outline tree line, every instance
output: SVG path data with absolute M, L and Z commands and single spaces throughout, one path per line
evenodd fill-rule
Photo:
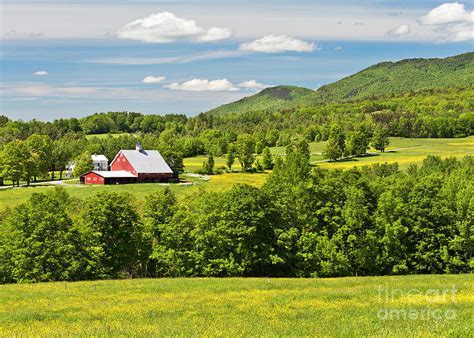
M 397 164 L 382 164 L 344 171 L 313 168 L 309 165 L 308 146 L 303 142 L 295 142 L 288 146 L 286 158 L 277 158 L 268 180 L 261 188 L 244 185 L 238 185 L 225 192 L 208 192 L 203 190 L 180 201 L 169 189 L 160 189 L 146 197 L 145 205 L 140 205 L 129 194 L 101 193 L 85 200 L 71 198 L 64 189 L 56 188 L 46 193 L 34 193 L 28 201 L 16 207 L 1 217 L 0 238 L 0 281 L 4 283 L 136 277 L 233 276 L 321 277 L 472 272 L 474 265 L 472 256 L 474 197 L 474 158 L 459 159 L 428 156 L 421 166 L 412 165 L 405 171 L 399 171 Z

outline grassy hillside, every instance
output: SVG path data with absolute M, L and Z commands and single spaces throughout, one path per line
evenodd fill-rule
M 0 291 L 0 336 L 117 336 L 159 336 L 163 335 L 180 336 L 328 336 L 469 336 L 473 328 L 472 318 L 474 306 L 474 275 L 419 275 L 408 276 L 313 279 L 224 278 L 220 279 L 145 279 L 86 282 L 3 285 Z
M 336 82 L 322 87 L 315 91 L 299 87 L 289 86 L 281 86 L 268 88 L 253 96 L 245 98 L 235 102 L 218 107 L 208 112 L 213 114 L 228 113 L 240 113 L 250 111 L 286 109 L 302 106 L 314 106 L 324 102 L 339 102 L 351 100 L 356 100 L 400 94 L 412 91 L 458 87 L 466 87 L 474 85 L 474 54 L 472 52 L 442 59 L 409 59 L 396 62 L 385 62 L 377 64 Z

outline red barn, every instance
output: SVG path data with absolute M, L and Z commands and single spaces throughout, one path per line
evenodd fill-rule
M 80 182 L 84 184 L 115 184 L 145 182 L 163 182 L 168 181 L 174 177 L 174 173 L 165 161 L 159 152 L 155 150 L 143 150 L 138 142 L 135 150 L 121 150 L 110 164 L 111 171 L 91 171 L 81 175 Z
M 130 173 L 137 177 L 137 182 L 163 182 L 172 179 L 174 175 L 172 170 L 157 150 L 143 150 L 140 144 L 137 144 L 136 150 L 122 150 L 119 152 L 111 163 L 111 168 L 112 172 L 119 171 L 125 171 Z
M 122 171 L 91 171 L 80 176 L 80 182 L 84 184 L 97 184 L 101 185 L 108 184 L 116 184 L 133 183 L 137 183 L 137 177 L 129 172 L 120 170 Z

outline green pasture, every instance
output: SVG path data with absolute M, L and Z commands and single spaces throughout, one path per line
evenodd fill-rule
M 446 138 L 417 139 L 407 138 L 390 138 L 390 143 L 384 153 L 377 152 L 374 148 L 369 150 L 373 155 L 360 158 L 355 158 L 337 162 L 321 162 L 319 157 L 312 157 L 313 163 L 325 168 L 330 168 L 347 169 L 355 166 L 359 167 L 379 163 L 391 163 L 398 162 L 400 169 L 405 169 L 412 164 L 421 164 L 424 159 L 429 155 L 435 155 L 443 158 L 452 157 L 456 157 L 461 158 L 467 155 L 474 155 L 474 136 L 460 139 Z M 321 147 L 315 147 L 316 151 L 324 151 L 325 144 L 320 143 Z
M 181 199 L 199 191 L 199 189 L 204 189 L 208 191 L 221 191 L 229 188 L 236 184 L 248 184 L 256 186 L 262 186 L 266 179 L 269 173 L 256 173 L 252 174 L 236 173 L 226 173 L 226 174 L 210 176 L 205 179 L 183 175 L 182 178 L 188 184 L 161 184 L 149 183 L 126 185 L 107 185 L 103 186 L 95 185 L 80 185 L 78 180 L 66 181 L 64 187 L 71 197 L 76 198 L 84 199 L 93 195 L 99 192 L 109 192 L 126 193 L 132 195 L 140 206 L 148 194 L 168 187 Z M 27 200 L 32 193 L 37 192 L 43 192 L 53 188 L 55 186 L 48 184 L 27 187 L 0 189 L 0 211 L 4 210 L 8 207 L 13 207 Z
M 326 142 L 316 142 L 310 144 L 311 158 L 311 164 L 330 169 L 336 168 L 346 169 L 379 163 L 389 163 L 398 162 L 402 170 L 412 164 L 420 164 L 429 155 L 437 155 L 443 158 L 455 156 L 460 158 L 467 155 L 474 155 L 474 136 L 461 139 L 421 139 L 391 138 L 391 142 L 385 153 L 376 152 L 373 148 L 369 151 L 373 154 L 369 156 L 328 163 L 321 154 L 325 150 Z M 184 175 L 183 179 L 196 184 L 191 185 L 159 184 L 116 185 L 112 186 L 79 186 L 77 181 L 67 182 L 66 189 L 73 197 L 86 198 L 100 191 L 111 191 L 128 193 L 136 197 L 138 203 L 142 202 L 147 194 L 167 186 L 177 194 L 178 198 L 183 198 L 202 189 L 213 191 L 220 191 L 229 188 L 238 183 L 244 183 L 259 186 L 263 185 L 269 173 L 250 173 L 246 174 L 237 172 L 211 176 L 208 181 Z M 26 188 L 20 188 L 0 190 L 0 211 L 9 206 L 13 207 L 26 200 L 35 191 L 41 192 L 52 187 L 45 185 Z M 194 172 L 202 168 L 202 163 L 207 159 L 206 155 L 184 159 L 185 172 Z M 271 152 L 276 156 L 284 156 L 285 152 L 284 147 L 273 147 Z M 226 160 L 225 156 L 215 158 L 215 168 L 224 167 Z M 239 170 L 240 166 L 237 159 L 233 170 Z
M 105 281 L 4 285 L 0 287 L 0 336 L 6 336 L 258 336 L 403 336 L 470 336 L 474 330 L 473 322 L 474 310 L 474 275 L 418 275 L 413 276 L 360 277 L 321 279 L 214 278 L 113 280 Z
M 128 136 L 131 134 L 127 133 L 117 133 L 115 134 L 90 134 L 86 135 L 86 138 L 89 139 L 96 138 L 100 139 L 104 139 L 111 136 L 112 137 Z
M 328 141 L 317 142 L 313 142 L 309 144 L 311 155 L 311 164 L 330 169 L 346 169 L 380 163 L 391 163 L 398 162 L 401 169 L 405 169 L 411 164 L 421 164 L 424 158 L 430 155 L 436 155 L 444 158 L 453 156 L 461 158 L 467 155 L 474 155 L 474 136 L 456 139 L 450 138 L 390 138 L 390 143 L 385 152 L 381 153 L 372 148 L 369 149 L 370 156 L 348 159 L 335 162 L 329 162 L 324 159 L 323 155 Z M 197 156 L 184 159 L 185 170 L 192 172 L 202 169 L 203 162 L 207 160 L 207 156 Z M 285 147 L 271 147 L 271 153 L 275 156 L 285 156 Z M 222 157 L 215 157 L 215 168 L 226 167 L 226 159 L 223 155 Z M 238 170 L 241 168 L 237 158 L 233 168 Z

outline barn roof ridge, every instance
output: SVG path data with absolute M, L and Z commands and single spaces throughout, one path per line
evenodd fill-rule
M 124 155 L 138 174 L 143 173 L 173 173 L 173 172 L 160 153 L 156 150 L 127 150 L 121 149 L 117 154 L 111 164 L 116 161 L 120 154 Z

